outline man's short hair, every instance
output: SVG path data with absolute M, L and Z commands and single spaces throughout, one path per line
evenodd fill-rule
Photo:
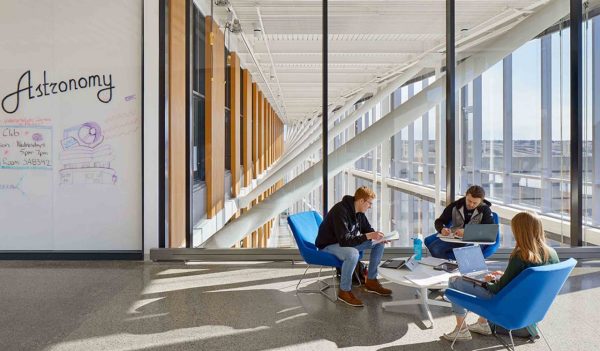
M 374 191 L 368 187 L 364 186 L 362 186 L 357 189 L 354 196 L 355 197 L 355 201 L 362 199 L 368 200 L 369 199 L 375 199 L 376 195 Z
M 470 195 L 475 198 L 485 199 L 485 192 L 484 188 L 478 185 L 473 185 L 469 187 L 466 193 L 466 194 Z

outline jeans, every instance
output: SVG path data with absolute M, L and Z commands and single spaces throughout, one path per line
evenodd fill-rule
M 382 243 L 374 244 L 370 239 L 354 247 L 343 247 L 336 243 L 336 244 L 329 245 L 322 249 L 322 251 L 330 253 L 334 255 L 343 262 L 341 273 L 340 290 L 345 291 L 351 291 L 352 283 L 352 275 L 359 258 L 359 251 L 363 251 L 370 248 L 371 250 L 370 259 L 368 269 L 368 279 L 372 280 L 377 278 L 377 270 L 384 252 L 384 244 Z
M 492 298 L 494 294 L 486 289 L 470 281 L 465 280 L 460 277 L 454 277 L 450 278 L 448 287 L 452 289 L 458 290 L 481 298 L 488 299 Z M 461 316 L 465 317 L 467 310 L 461 306 L 454 303 L 452 303 L 452 310 L 455 315 Z

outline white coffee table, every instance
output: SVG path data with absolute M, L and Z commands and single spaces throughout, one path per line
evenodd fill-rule
M 386 268 L 378 267 L 378 274 L 384 278 L 390 281 L 398 284 L 416 289 L 417 293 L 417 298 L 406 300 L 399 300 L 383 303 L 382 307 L 387 310 L 389 307 L 420 304 L 425 310 L 428 318 L 431 323 L 431 329 L 433 326 L 433 318 L 429 306 L 430 305 L 445 307 L 451 307 L 449 302 L 436 300 L 428 298 L 429 289 L 445 289 L 448 285 L 448 280 L 450 277 L 460 275 L 458 272 L 450 273 L 434 270 L 432 266 L 428 266 L 423 264 L 419 264 L 411 271 L 406 268 L 398 269 Z M 404 277 L 409 274 L 413 274 L 432 277 L 426 284 L 418 284 Z

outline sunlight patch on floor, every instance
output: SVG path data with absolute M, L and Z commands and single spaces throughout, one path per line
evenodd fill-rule
M 48 348 L 47 351 L 78 351 L 82 350 L 91 351 L 109 350 L 114 351 L 127 351 L 142 350 L 148 348 L 153 348 L 164 347 L 206 339 L 255 332 L 270 329 L 266 326 L 261 326 L 256 328 L 244 329 L 236 329 L 225 326 L 220 326 L 210 325 L 206 326 L 178 329 L 160 333 L 136 335 L 123 333 L 64 342 L 59 343 Z

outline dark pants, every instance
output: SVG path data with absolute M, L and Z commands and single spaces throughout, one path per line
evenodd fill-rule
M 427 247 L 429 251 L 431 256 L 438 258 L 449 259 L 454 257 L 452 249 L 466 246 L 465 244 L 455 243 L 446 242 L 438 238 L 434 239 Z

